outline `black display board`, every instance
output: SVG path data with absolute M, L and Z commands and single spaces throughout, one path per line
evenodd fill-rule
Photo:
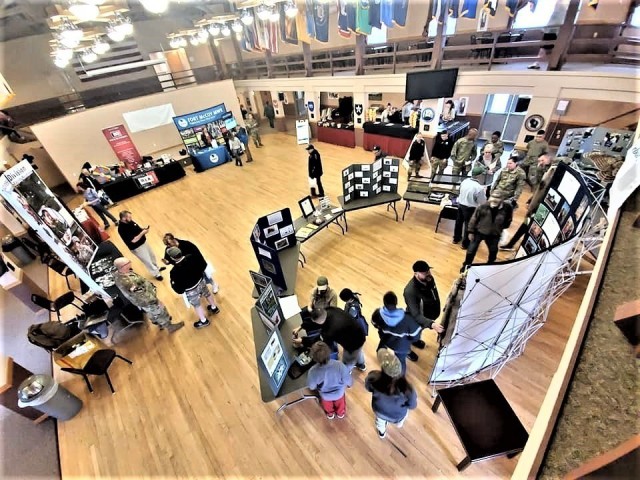
M 554 246 L 580 233 L 586 224 L 586 220 L 592 216 L 601 214 L 599 209 L 595 208 L 596 200 L 591 193 L 580 173 L 563 163 L 559 163 L 544 194 L 543 200 L 529 219 L 529 228 L 516 255 L 516 258 L 530 255 Z
M 342 181 L 344 201 L 345 204 L 351 201 L 362 198 L 371 198 L 382 193 L 397 193 L 399 173 L 400 160 L 396 158 L 388 157 L 377 160 L 371 164 L 353 164 L 342 171 Z
M 291 213 L 289 208 L 285 208 L 259 218 L 252 232 L 252 239 L 275 250 L 281 250 L 295 246 L 296 242 L 295 233 Z
M 261 273 L 271 279 L 274 285 L 280 288 L 284 291 L 287 290 L 287 286 L 280 260 L 277 251 L 269 246 L 256 241 L 251 237 L 251 243 L 260 267 Z

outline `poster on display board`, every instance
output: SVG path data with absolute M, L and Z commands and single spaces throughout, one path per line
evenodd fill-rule
M 225 145 L 225 141 L 224 136 L 229 130 L 237 125 L 232 113 L 227 111 L 224 104 L 220 104 L 213 107 L 173 118 L 174 123 L 180 134 L 183 142 L 185 146 L 190 153 L 201 149 Z
M 397 193 L 400 161 L 398 158 L 386 157 L 377 160 L 371 164 L 355 164 L 351 165 L 342 171 L 342 181 L 344 201 L 345 204 L 356 199 L 363 198 L 371 198 L 377 195 L 385 193 Z
M 298 145 L 305 144 L 309 144 L 310 139 L 309 136 L 309 124 L 308 120 L 296 120 L 296 131 L 297 143 Z
M 580 233 L 589 215 L 595 213 L 596 199 L 591 193 L 579 172 L 561 162 L 556 169 L 543 196 L 543 200 L 530 218 L 529 228 L 523 239 L 515 258 L 520 258 L 534 254 L 559 244 Z
M 97 249 L 96 245 L 68 209 L 59 201 L 33 169 L 28 161 L 24 160 L 7 171 L 0 178 L 0 193 L 5 203 L 11 211 L 29 225 L 60 259 L 64 263 L 93 291 L 107 299 L 111 297 L 90 277 L 87 269 Z
M 142 159 L 127 131 L 123 124 L 102 129 L 103 135 L 104 135 L 120 162 L 124 163 L 127 169 L 132 170 L 139 168 L 142 163 Z
M 270 387 L 276 396 L 285 381 L 291 360 L 288 356 L 283 340 L 277 328 L 270 334 L 266 344 L 259 353 L 259 363 L 262 369 L 266 372 Z

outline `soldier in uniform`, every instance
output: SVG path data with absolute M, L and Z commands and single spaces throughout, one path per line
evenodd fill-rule
M 453 175 L 466 175 L 471 168 L 471 165 L 476 156 L 476 151 L 477 149 L 475 141 L 478 133 L 478 129 L 471 128 L 466 136 L 456 141 L 451 152 L 451 157 L 453 161 Z
M 544 140 L 545 130 L 539 130 L 533 140 L 527 143 L 526 147 L 527 149 L 524 159 L 522 163 L 522 168 L 526 175 L 527 182 L 534 190 L 536 185 L 540 182 L 541 176 L 537 167 L 539 156 L 549 151 L 549 144 Z
M 504 143 L 500 140 L 501 136 L 501 131 L 494 131 L 492 134 L 490 143 L 493 147 L 493 155 L 494 159 L 499 161 L 504 151 Z
M 165 329 L 172 333 L 184 326 L 184 322 L 175 323 L 171 323 L 171 317 L 163 303 L 158 300 L 156 286 L 141 276 L 132 271 L 131 266 L 131 261 L 123 256 L 114 261 L 114 265 L 117 269 L 114 274 L 115 284 L 123 295 L 126 298 L 134 305 L 142 310 L 150 316 L 151 322 L 159 326 L 160 330 Z
M 511 201 L 514 209 L 517 208 L 517 201 L 521 194 L 525 183 L 525 172 L 518 165 L 515 158 L 513 156 L 507 160 L 506 168 L 501 170 L 492 192 L 496 192 L 502 195 L 502 198 L 506 201 Z
M 249 134 L 254 143 L 255 146 L 259 148 L 263 146 L 260 135 L 259 130 L 259 126 L 257 121 L 251 113 L 249 113 L 245 116 L 247 117 L 245 123 Z

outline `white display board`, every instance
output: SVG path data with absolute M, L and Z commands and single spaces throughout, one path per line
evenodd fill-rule
M 309 129 L 309 123 L 307 119 L 303 120 L 296 120 L 296 129 L 297 143 L 298 145 L 305 144 L 309 144 L 310 140 Z

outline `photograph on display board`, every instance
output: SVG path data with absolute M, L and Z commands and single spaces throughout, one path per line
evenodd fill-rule
M 256 306 L 260 308 L 269 319 L 274 326 L 279 327 L 284 320 L 284 318 L 279 301 L 275 293 L 272 283 L 269 283 L 264 289 L 255 303 Z
M 562 236 L 565 240 L 569 238 L 574 232 L 574 224 L 572 218 L 568 218 L 568 219 L 562 229 Z
M 269 238 L 279 233 L 279 227 L 275 224 L 269 226 L 263 230 L 265 238 Z
M 560 228 L 556 219 L 553 215 L 548 215 L 545 221 L 542 226 L 542 228 L 551 244 L 554 245 L 560 241 L 559 235 L 560 231 Z
M 545 198 L 544 203 L 548 206 L 551 211 L 555 210 L 562 200 L 560 195 L 555 189 L 551 188 L 550 188 Z
M 279 339 L 275 329 L 274 332 L 269 338 L 264 348 L 261 353 L 261 359 L 270 377 L 273 377 L 277 369 L 282 363 L 285 353 L 283 346 Z
M 532 254 L 536 252 L 538 248 L 537 245 L 533 239 L 533 238 L 529 237 L 526 241 L 523 246 L 527 254 Z
M 253 283 L 259 296 L 264 290 L 272 281 L 270 278 L 257 272 L 249 271 Z
M 533 219 L 537 224 L 542 225 L 546 219 L 549 213 L 549 209 L 543 204 L 541 203 L 533 216 Z
M 280 250 L 289 246 L 289 242 L 288 238 L 281 238 L 274 243 L 276 249 L 279 250 Z
M 560 225 L 564 224 L 564 223 L 568 217 L 570 212 L 570 207 L 568 203 L 567 202 L 563 202 L 559 211 L 557 215 L 557 220 Z
M 589 204 L 587 195 L 584 195 L 581 200 L 575 212 L 575 217 L 577 222 L 581 222 L 580 221 L 583 215 L 587 210 L 588 204 Z
M 545 235 L 543 233 L 538 240 L 538 246 L 540 250 L 543 250 L 548 248 L 549 246 L 548 241 Z
M 568 171 L 565 172 L 557 188 L 559 192 L 565 199 L 570 205 L 573 201 L 576 194 L 579 190 L 581 186 L 580 182 Z
M 311 197 L 307 196 L 298 202 L 303 216 L 304 218 L 308 218 L 316 210 Z M 345 184 L 345 190 L 348 189 L 349 184 Z
M 265 259 L 261 259 L 261 264 L 264 271 L 271 273 L 271 274 L 276 275 L 277 271 L 273 263 Z
M 534 222 L 531 226 L 529 232 L 531 236 L 534 240 L 538 241 L 542 235 L 542 228 L 538 224 Z

